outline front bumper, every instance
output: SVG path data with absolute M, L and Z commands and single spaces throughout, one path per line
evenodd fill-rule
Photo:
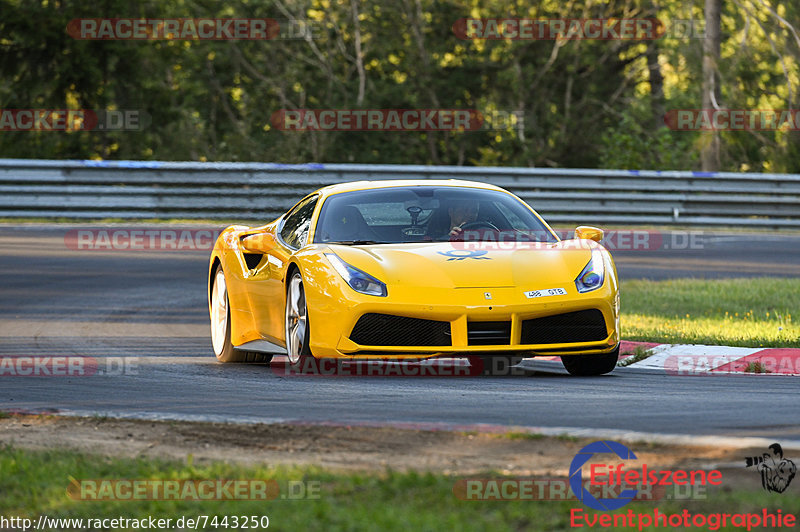
M 467 355 L 518 354 L 522 356 L 599 354 L 613 351 L 619 345 L 619 298 L 615 280 L 608 280 L 602 288 L 587 294 L 578 294 L 573 285 L 567 288 L 567 295 L 528 299 L 519 287 L 481 288 L 421 288 L 390 289 L 388 298 L 360 295 L 341 282 L 325 290 L 309 294 L 309 318 L 312 332 L 310 346 L 314 355 L 319 358 L 338 358 L 342 357 L 416 359 L 437 356 L 462 356 Z M 363 345 L 355 342 L 349 337 L 359 318 L 368 313 L 450 322 L 450 345 Z M 522 344 L 522 321 L 578 311 L 597 308 L 602 314 L 606 325 L 606 337 L 589 342 L 578 342 Z M 499 345 L 468 345 L 468 322 L 510 322 L 510 335 L 507 342 Z

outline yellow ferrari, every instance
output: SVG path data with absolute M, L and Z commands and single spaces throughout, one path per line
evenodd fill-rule
M 311 358 L 420 359 L 435 357 L 480 357 L 488 368 L 508 368 L 525 357 L 559 355 L 569 374 L 598 375 L 613 371 L 619 354 L 619 296 L 617 274 L 611 255 L 600 243 L 604 232 L 594 227 L 578 226 L 574 239 L 562 240 L 530 206 L 508 191 L 492 185 L 458 180 L 390 180 L 329 185 L 307 196 L 278 219 L 260 227 L 231 226 L 221 233 L 210 256 L 208 291 L 213 351 L 220 362 L 270 361 L 274 352 L 285 352 L 292 367 L 300 367 Z

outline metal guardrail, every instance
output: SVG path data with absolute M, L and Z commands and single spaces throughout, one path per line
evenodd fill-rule
M 133 161 L 76 161 L 0 159 L 0 217 L 95 219 L 109 218 L 134 219 L 165 218 L 198 219 L 274 219 L 307 193 L 325 185 L 348 181 L 398 179 L 458 179 L 482 181 L 502 186 L 524 199 L 551 223 L 578 224 L 638 224 L 799 228 L 800 224 L 800 175 L 746 173 L 478 167 L 398 165 L 233 163 Z

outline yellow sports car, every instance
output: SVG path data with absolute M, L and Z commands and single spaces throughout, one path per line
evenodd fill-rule
M 277 220 L 259 227 L 231 226 L 221 233 L 210 256 L 208 290 L 213 350 L 221 362 L 269 361 L 276 350 L 286 350 L 290 364 L 297 369 L 310 358 L 419 359 L 434 357 L 479 357 L 488 368 L 507 368 L 525 357 L 559 355 L 570 375 L 599 375 L 614 370 L 619 353 L 619 296 L 616 269 L 610 253 L 598 243 L 604 235 L 600 228 L 577 227 L 574 240 L 562 240 L 530 206 L 509 192 L 493 185 L 457 180 L 390 180 L 329 185 L 307 196 Z

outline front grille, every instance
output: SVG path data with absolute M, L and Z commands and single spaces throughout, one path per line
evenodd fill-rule
M 445 321 L 438 321 L 373 313 L 368 313 L 360 317 L 350 336 L 351 340 L 360 345 L 389 346 L 451 346 L 450 323 Z
M 493 321 L 491 322 L 468 322 L 467 326 L 468 332 L 468 345 L 472 346 L 485 345 L 510 345 L 511 321 Z
M 606 325 L 602 312 L 597 309 L 584 310 L 522 321 L 521 344 L 545 344 L 602 341 L 608 336 Z

